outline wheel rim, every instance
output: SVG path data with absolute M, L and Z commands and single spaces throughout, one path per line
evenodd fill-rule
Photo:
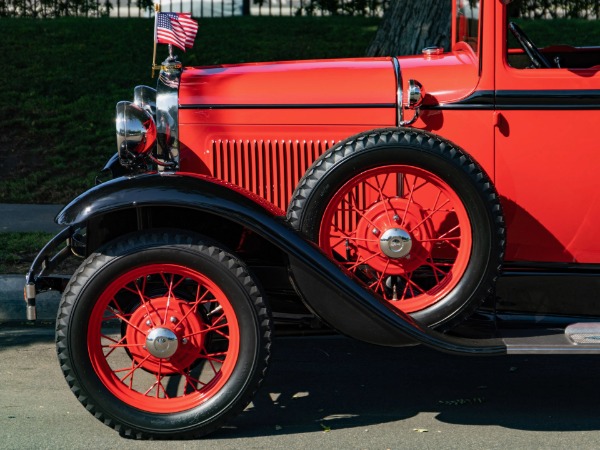
M 172 413 L 187 410 L 213 397 L 231 377 L 239 353 L 240 331 L 234 310 L 229 300 L 220 288 L 203 274 L 189 268 L 171 264 L 150 264 L 122 274 L 109 284 L 100 296 L 91 313 L 87 336 L 88 350 L 93 369 L 107 389 L 120 400 L 140 410 L 159 413 Z
M 333 197 L 326 207 L 319 231 L 319 244 L 324 251 L 342 263 L 345 268 L 355 274 L 371 288 L 394 306 L 407 313 L 419 311 L 437 303 L 455 288 L 466 271 L 472 250 L 472 229 L 466 209 L 458 194 L 444 181 L 436 175 L 424 169 L 407 165 L 388 165 L 363 172 L 350 179 Z

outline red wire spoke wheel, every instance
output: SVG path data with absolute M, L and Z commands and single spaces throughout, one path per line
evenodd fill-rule
M 464 320 L 492 293 L 500 270 L 505 244 L 505 228 L 499 199 L 492 183 L 484 172 L 468 155 L 455 145 L 427 132 L 401 128 L 367 132 L 345 141 L 330 149 L 317 160 L 299 183 L 288 207 L 288 220 L 293 225 L 390 306 L 408 313 L 425 325 L 448 329 Z
M 421 310 L 434 304 L 456 286 L 465 272 L 471 251 L 471 226 L 465 207 L 458 196 L 448 184 L 431 172 L 414 166 L 392 165 L 368 170 L 355 176 L 337 191 L 326 207 L 319 233 L 319 244 L 327 253 L 341 261 L 345 267 L 367 283 L 369 287 L 400 309 L 408 313 Z
M 90 318 L 87 339 L 92 366 L 105 386 L 120 400 L 145 411 L 170 413 L 189 409 L 214 396 L 230 378 L 237 360 L 239 349 L 239 327 L 233 307 L 221 289 L 207 277 L 190 268 L 169 264 L 152 264 L 128 271 L 109 284 L 95 305 Z
M 193 438 L 212 432 L 248 405 L 264 377 L 269 360 L 272 328 L 269 309 L 252 275 L 241 261 L 208 238 L 177 230 L 158 230 L 130 234 L 107 244 L 88 257 L 67 285 L 59 309 L 56 333 L 57 353 L 66 379 L 80 402 L 97 418 L 126 436 L 141 438 Z

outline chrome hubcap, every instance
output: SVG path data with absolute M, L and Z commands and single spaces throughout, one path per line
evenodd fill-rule
M 380 239 L 380 248 L 384 254 L 391 258 L 403 258 L 410 254 L 412 243 L 411 237 L 407 231 L 399 228 L 391 228 L 384 232 Z
M 165 328 L 155 328 L 146 336 L 146 347 L 148 352 L 155 357 L 160 358 L 169 358 L 177 351 L 178 345 L 177 335 L 169 329 Z

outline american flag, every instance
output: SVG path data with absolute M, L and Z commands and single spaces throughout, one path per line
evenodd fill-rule
M 185 47 L 189 48 L 193 47 L 194 41 L 198 29 L 198 25 L 196 21 L 192 19 L 191 14 L 187 13 L 161 13 L 159 12 L 157 16 L 156 29 L 156 43 L 171 44 L 185 51 Z

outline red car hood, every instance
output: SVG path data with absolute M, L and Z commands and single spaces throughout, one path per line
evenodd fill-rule
M 350 59 L 319 61 L 299 61 L 229 65 L 185 69 L 182 74 L 179 97 L 179 105 L 216 105 L 310 105 L 387 104 L 393 107 L 396 101 L 396 79 L 391 58 L 376 58 L 372 59 Z

